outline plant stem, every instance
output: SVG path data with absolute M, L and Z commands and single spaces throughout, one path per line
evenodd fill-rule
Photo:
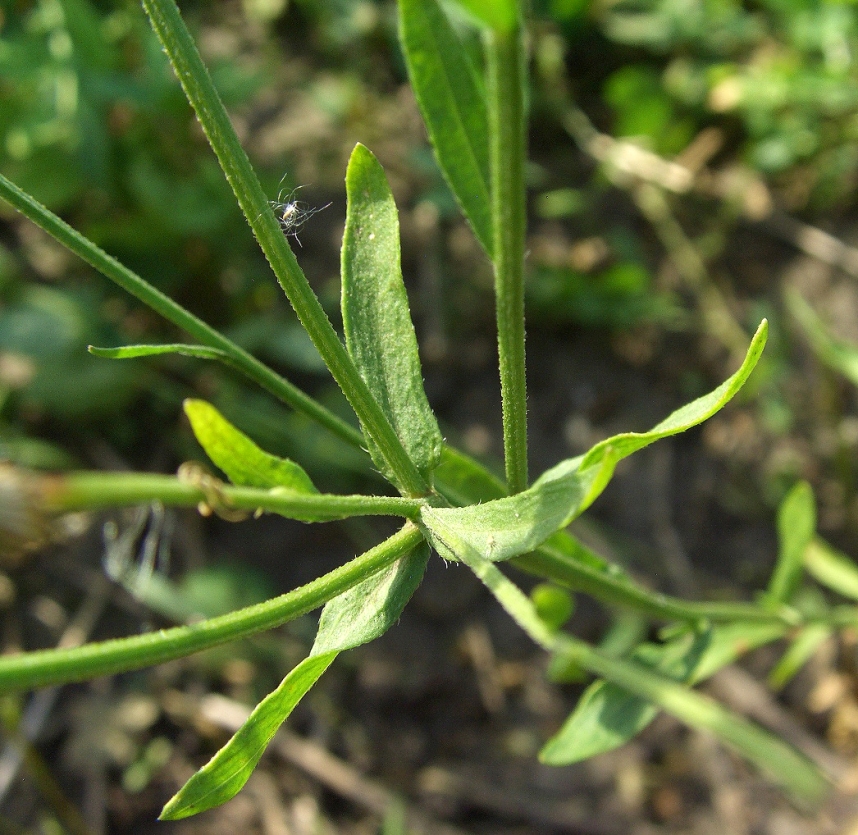
M 297 262 L 245 152 L 240 143 L 217 91 L 173 0 L 142 0 L 155 31 L 168 55 L 185 93 L 195 112 L 261 248 L 302 324 L 357 415 L 366 433 L 373 439 L 405 492 L 412 496 L 426 495 L 430 490 L 416 466 L 410 459 L 385 414 L 372 395 L 330 322 Z
M 310 417 L 350 444 L 360 447 L 364 441 L 360 432 L 197 317 L 123 265 L 0 174 L 0 196 L 16 209 L 67 248 L 119 286 L 203 344 L 223 352 L 228 363 L 283 402 Z
M 569 634 L 550 630 L 541 619 L 527 596 L 492 563 L 484 559 L 474 549 L 464 548 L 458 555 L 487 587 L 506 611 L 538 645 L 571 661 L 589 672 L 657 705 L 688 724 L 710 731 L 778 779 L 803 800 L 817 802 L 827 790 L 827 783 L 819 770 L 808 760 L 788 745 L 708 698 L 636 662 L 610 656 Z
M 503 418 L 505 469 L 510 494 L 521 492 L 528 487 L 524 302 L 524 249 L 526 222 L 525 192 L 526 120 L 524 97 L 525 56 L 521 29 L 517 26 L 508 32 L 488 30 L 485 36 L 488 75 L 487 96 L 489 120 L 490 167 L 496 307 Z
M 651 617 L 671 621 L 699 622 L 705 620 L 716 622 L 745 621 L 782 623 L 788 625 L 796 625 L 803 620 L 796 611 L 785 606 L 778 609 L 768 609 L 752 603 L 734 602 L 696 602 L 650 591 L 636 584 L 623 575 L 613 576 L 589 564 L 589 560 L 575 558 L 545 543 L 534 552 L 514 558 L 510 562 L 521 570 L 588 594 L 605 603 L 623 606 Z M 575 541 L 583 556 L 588 549 Z
M 44 509 L 51 513 L 138 505 L 158 501 L 167 505 L 193 507 L 200 503 L 217 502 L 224 510 L 267 511 L 291 518 L 311 521 L 322 521 L 369 515 L 391 515 L 414 519 L 419 515 L 422 502 L 417 499 L 381 496 L 298 493 L 217 483 L 216 496 L 202 488 L 175 476 L 130 472 L 124 473 L 88 472 L 84 471 L 55 476 L 31 476 L 37 484 L 42 484 L 41 495 Z M 216 512 L 220 507 L 212 505 Z
M 419 530 L 409 522 L 401 530 L 377 546 L 337 569 L 299 588 L 271 600 L 195 624 L 63 650 L 43 650 L 0 658 L 0 693 L 17 691 L 87 679 L 141 668 L 161 663 L 274 628 L 313 610 L 410 552 L 423 540 Z

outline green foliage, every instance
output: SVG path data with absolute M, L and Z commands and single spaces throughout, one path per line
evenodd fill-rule
M 0 310 L 0 352 L 16 357 L 22 365 L 22 377 L 15 388 L 14 399 L 17 408 L 55 416 L 73 421 L 85 415 L 95 419 L 126 407 L 134 394 L 136 382 L 132 370 L 97 362 L 85 354 L 87 342 L 111 332 L 97 317 L 98 295 L 90 292 L 69 292 L 47 286 L 27 286 L 8 294 L 5 305 Z
M 620 746 L 642 731 L 657 716 L 659 709 L 654 703 L 619 686 L 600 679 L 590 685 L 563 726 L 540 752 L 540 759 L 547 764 L 564 765 L 583 760 Z M 748 651 L 783 636 L 785 627 L 769 624 L 742 624 L 718 626 L 701 634 L 690 633 L 663 644 L 644 643 L 637 646 L 631 655 L 632 659 L 650 669 L 677 681 L 695 683 L 702 680 Z
M 52 510 L 158 500 L 183 505 L 204 501 L 217 512 L 269 511 L 310 522 L 379 513 L 405 519 L 400 531 L 345 565 L 285 595 L 185 627 L 100 644 L 0 659 L 0 689 L 10 690 L 90 677 L 160 662 L 268 629 L 324 605 L 312 651 L 255 709 L 237 734 L 167 803 L 162 818 L 179 819 L 219 805 L 241 789 L 278 729 L 339 653 L 375 639 L 393 625 L 422 579 L 432 545 L 442 558 L 460 561 L 473 571 L 518 625 L 554 658 L 555 672 L 585 671 L 597 677 L 563 727 L 541 752 L 544 761 L 563 765 L 617 746 L 639 732 L 661 710 L 713 734 L 773 776 L 801 801 L 816 802 L 825 793 L 826 781 L 812 764 L 784 743 L 690 688 L 750 648 L 776 640 L 797 627 L 795 642 L 773 674 L 776 684 L 785 681 L 825 635 L 858 619 L 854 608 L 830 607 L 823 598 L 804 606 L 798 594 L 803 570 L 831 586 L 841 577 L 848 596 L 858 577 L 840 558 L 814 547 L 815 510 L 810 486 L 800 483 L 786 498 L 779 513 L 780 555 L 767 593 L 759 603 L 692 603 L 653 593 L 564 531 L 606 489 L 620 461 L 658 440 L 687 431 L 721 410 L 743 387 L 762 354 L 769 326 L 760 324 L 737 371 L 718 387 L 672 413 L 648 432 L 616 434 L 577 457 L 562 461 L 528 484 L 524 376 L 525 37 L 517 3 L 463 3 L 480 19 L 486 69 L 472 61 L 447 14 L 435 0 L 400 0 L 400 33 L 413 85 L 441 168 L 494 269 L 507 484 L 444 442 L 426 395 L 401 269 L 398 215 L 386 177 L 376 158 L 361 144 L 354 149 L 346 174 L 348 209 L 341 256 L 343 343 L 302 271 L 173 0 L 144 0 L 144 6 L 248 223 L 307 334 L 355 413 L 360 431 L 128 269 L 1 175 L 0 195 L 63 244 L 187 333 L 197 342 L 92 350 L 101 357 L 127 359 L 174 353 L 225 363 L 352 447 L 368 450 L 376 467 L 400 496 L 321 494 L 299 464 L 264 451 L 209 403 L 191 399 L 184 406 L 198 441 L 231 484 L 193 468 L 193 479 L 133 474 L 73 474 L 51 488 Z M 644 615 L 671 621 L 670 637 L 658 643 L 643 642 L 641 622 L 597 648 L 561 629 L 573 609 L 570 595 L 556 586 L 567 586 Z M 615 31 L 615 37 L 659 43 L 660 14 L 671 22 L 670 37 L 688 39 L 701 14 L 683 17 L 669 3 Z M 527 596 L 496 565 L 504 560 L 554 583 Z M 620 79 L 618 101 L 634 101 L 642 76 Z M 737 10 L 729 7 L 719 25 L 728 32 Z M 657 123 L 668 123 L 663 107 Z
M 675 306 L 663 295 L 655 291 L 649 271 L 639 264 L 624 261 L 593 275 L 566 268 L 538 267 L 529 277 L 527 292 L 528 311 L 533 318 L 551 322 L 575 322 L 592 327 L 626 328 L 644 321 L 669 321 L 677 317 Z
M 490 561 L 502 561 L 533 550 L 559 529 L 563 528 L 590 506 L 609 483 L 617 464 L 624 458 L 660 439 L 683 432 L 705 420 L 718 411 L 736 394 L 752 371 L 765 345 L 767 327 L 764 321 L 752 342 L 744 364 L 733 376 L 712 392 L 675 412 L 647 433 L 628 433 L 610 438 L 593 447 L 587 454 L 562 462 L 544 473 L 529 489 L 516 495 L 464 508 L 445 508 L 425 507 L 420 515 L 429 539 L 441 555 L 449 559 L 456 559 L 460 548 L 466 545 Z
M 795 291 L 788 291 L 785 296 L 789 311 L 799 324 L 804 334 L 818 358 L 835 371 L 842 375 L 854 385 L 858 385 L 858 347 L 836 338 L 830 333 L 817 313 Z
M 400 34 L 412 85 L 423 115 L 440 167 L 482 246 L 490 255 L 493 249 L 489 172 L 488 116 L 483 81 L 479 76 L 460 40 L 436 0 L 400 0 Z
M 797 800 L 810 804 L 818 803 L 828 790 L 827 782 L 816 766 L 788 745 L 701 695 L 671 681 L 668 677 L 650 672 L 644 665 L 613 658 L 564 633 L 552 633 L 541 620 L 532 602 L 497 568 L 496 564 L 485 559 L 469 543 L 459 540 L 454 543 L 457 556 L 473 570 L 507 612 L 536 643 L 595 674 L 603 676 L 612 683 L 670 713 L 689 725 L 712 733 L 770 774 L 792 793 Z
M 775 603 L 785 603 L 790 601 L 796 592 L 803 573 L 803 556 L 807 547 L 815 535 L 816 523 L 816 512 L 813 494 L 810 485 L 805 482 L 799 482 L 792 489 L 781 504 L 778 514 L 778 531 L 780 544 L 777 564 L 768 588 L 768 595 Z
M 273 736 L 301 699 L 330 665 L 339 653 L 380 637 L 396 621 L 421 580 L 429 555 L 428 547 L 422 545 L 386 569 L 368 578 L 326 605 L 322 613 L 316 640 L 309 656 L 287 675 L 281 685 L 258 705 L 242 727 L 208 764 L 198 771 L 176 796 L 167 803 L 161 815 L 162 820 L 181 819 L 221 804 L 236 794 L 248 779 Z
M 215 464 L 225 472 L 233 484 L 272 488 L 276 487 L 300 493 L 318 493 L 309 477 L 299 465 L 290 460 L 277 457 L 264 452 L 246 436 L 226 421 L 212 405 L 200 400 L 185 400 L 184 408 L 198 441 Z
M 411 321 L 400 265 L 398 214 L 384 172 L 374 156 L 361 144 L 352 153 L 346 176 L 348 207 L 342 251 L 342 312 L 346 346 L 358 370 L 385 414 L 407 453 L 427 483 L 438 462 L 443 441 L 436 420 L 425 395 L 416 339 Z M 385 465 L 383 456 L 372 446 L 374 461 L 391 481 L 397 478 Z
M 0 57 L 3 106 L 0 110 L 0 170 L 124 262 L 155 275 L 159 287 L 189 299 L 217 320 L 246 326 L 270 314 L 277 295 L 257 292 L 270 273 L 255 247 L 219 169 L 205 144 L 156 36 L 137 2 L 98 3 L 93 0 L 39 0 L 4 5 Z M 29 309 L 34 277 L 44 279 L 38 306 L 56 322 L 50 327 L 39 326 L 42 335 L 66 333 L 72 312 L 77 320 L 74 346 L 55 346 L 49 361 L 13 344 L 0 349 L 35 363 L 35 373 L 3 400 L 3 436 L 51 431 L 73 453 L 81 420 L 98 427 L 122 456 L 138 463 L 153 419 L 160 423 L 182 398 L 168 372 L 183 374 L 188 364 L 165 362 L 148 370 L 114 367 L 81 355 L 80 342 L 115 346 L 133 340 L 145 326 L 151 341 L 174 339 L 123 299 L 89 286 L 74 264 L 53 269 L 42 266 L 45 242 L 22 234 L 0 265 L 0 304 L 7 313 L 23 305 Z M 264 75 L 221 59 L 213 69 L 222 96 L 231 104 L 244 104 L 260 89 Z M 0 341 L 16 342 L 21 331 L 4 317 L 0 324 Z M 173 426 L 160 442 L 179 446 Z M 33 449 L 33 442 L 22 438 L 15 450 Z M 121 412 L 123 418 L 108 423 L 103 417 Z M 135 399 L 141 408 L 126 408 Z
M 606 103 L 610 104 L 616 113 L 614 132 L 618 137 L 656 137 L 656 150 L 666 155 L 673 155 L 684 149 L 693 136 L 694 124 L 690 119 L 681 117 L 674 102 L 662 83 L 658 73 L 653 68 L 631 65 L 615 71 L 606 82 L 604 93 Z
M 165 806 L 160 816 L 161 820 L 178 820 L 218 806 L 233 797 L 245 784 L 275 733 L 309 689 L 314 685 L 337 656 L 336 650 L 310 656 L 287 675 L 279 687 L 259 703 L 243 726 L 209 763 L 199 770 Z
M 805 568 L 812 577 L 819 583 L 837 593 L 853 600 L 858 600 L 858 567 L 854 561 L 819 538 L 814 538 L 807 546 L 803 555 Z
M 858 148 L 852 122 L 856 101 L 856 68 L 848 58 L 858 44 L 858 16 L 849 3 L 766 2 L 753 9 L 739 2 L 714 0 L 690 4 L 677 0 L 661 0 L 644 4 L 625 2 L 592 8 L 598 28 L 617 46 L 635 46 L 649 54 L 611 74 L 604 95 L 616 111 L 616 134 L 650 136 L 660 154 L 679 152 L 695 132 L 712 121 L 731 116 L 742 125 L 744 158 L 764 175 L 798 174 L 808 165 L 815 177 L 811 197 L 821 204 L 844 200 L 853 189 L 858 171 Z
M 518 0 L 455 0 L 458 4 L 469 12 L 479 22 L 493 29 L 504 32 L 508 32 L 514 29 L 518 22 L 519 14 Z

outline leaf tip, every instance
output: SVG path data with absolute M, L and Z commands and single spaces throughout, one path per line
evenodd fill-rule
M 195 398 L 185 398 L 182 404 L 184 412 L 189 418 L 193 415 L 198 413 L 204 406 L 208 405 L 206 402 Z
M 182 791 L 180 790 L 165 804 L 157 819 L 160 821 L 171 821 L 183 819 L 194 814 L 196 810 L 182 802 Z

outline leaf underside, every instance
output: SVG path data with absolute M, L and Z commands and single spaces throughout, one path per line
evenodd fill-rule
M 161 815 L 161 820 L 175 820 L 187 817 L 217 806 L 232 798 L 244 785 L 279 728 L 301 699 L 318 680 L 339 653 L 376 639 L 395 623 L 421 580 L 428 560 L 429 550 L 424 541 L 407 555 L 330 601 L 323 609 L 316 640 L 309 656 L 288 674 L 279 687 L 258 704 L 244 724 L 229 741 L 206 765 L 201 768 L 165 806 Z
M 453 537 L 467 543 L 486 560 L 503 561 L 531 551 L 583 512 L 606 487 L 619 461 L 658 440 L 684 431 L 706 420 L 722 408 L 740 389 L 757 363 L 766 341 L 767 323 L 763 320 L 750 345 L 745 360 L 735 374 L 713 391 L 677 410 L 649 432 L 621 434 L 601 442 L 584 455 L 564 461 L 546 472 L 527 490 L 517 495 L 462 508 L 425 507 L 421 513 L 422 523 L 433 545 L 446 560 L 457 558 L 447 543 Z

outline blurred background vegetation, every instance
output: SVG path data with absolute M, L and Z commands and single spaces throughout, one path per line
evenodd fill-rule
M 534 473 L 616 431 L 642 428 L 731 373 L 761 317 L 769 316 L 772 335 L 761 366 L 736 405 L 672 448 L 670 460 L 651 459 L 657 494 L 671 484 L 669 503 L 692 560 L 710 561 L 714 539 L 726 551 L 745 535 L 745 563 L 731 568 L 732 578 L 759 587 L 774 559 L 773 509 L 798 477 L 816 487 L 821 532 L 852 554 L 858 554 L 858 261 L 855 188 L 858 181 L 858 6 L 828 0 L 533 0 L 528 266 L 529 364 Z M 0 171 L 137 272 L 348 417 L 348 412 L 270 274 L 138 4 L 132 0 L 4 0 L 0 5 Z M 333 320 L 338 319 L 338 252 L 345 207 L 342 177 L 354 142 L 369 145 L 385 167 L 402 213 L 403 257 L 430 394 L 451 440 L 488 459 L 500 452 L 490 273 L 432 159 L 398 51 L 394 0 L 233 0 L 180 4 L 271 199 L 291 194 L 321 211 L 302 229 L 295 252 Z M 34 468 L 123 467 L 167 471 L 200 454 L 180 416 L 184 396 L 210 400 L 268 450 L 298 458 L 321 488 L 346 492 L 373 478 L 363 459 L 222 370 L 181 356 L 117 363 L 89 356 L 85 346 L 181 340 L 164 324 L 0 204 L 0 458 Z M 184 600 L 226 611 L 243 601 L 228 575 L 184 589 Z M 621 477 L 595 513 L 619 529 L 646 487 L 629 493 Z M 762 521 L 771 531 L 763 537 L 723 531 Z M 672 546 L 656 525 L 647 553 Z M 681 588 L 682 566 L 671 577 Z

